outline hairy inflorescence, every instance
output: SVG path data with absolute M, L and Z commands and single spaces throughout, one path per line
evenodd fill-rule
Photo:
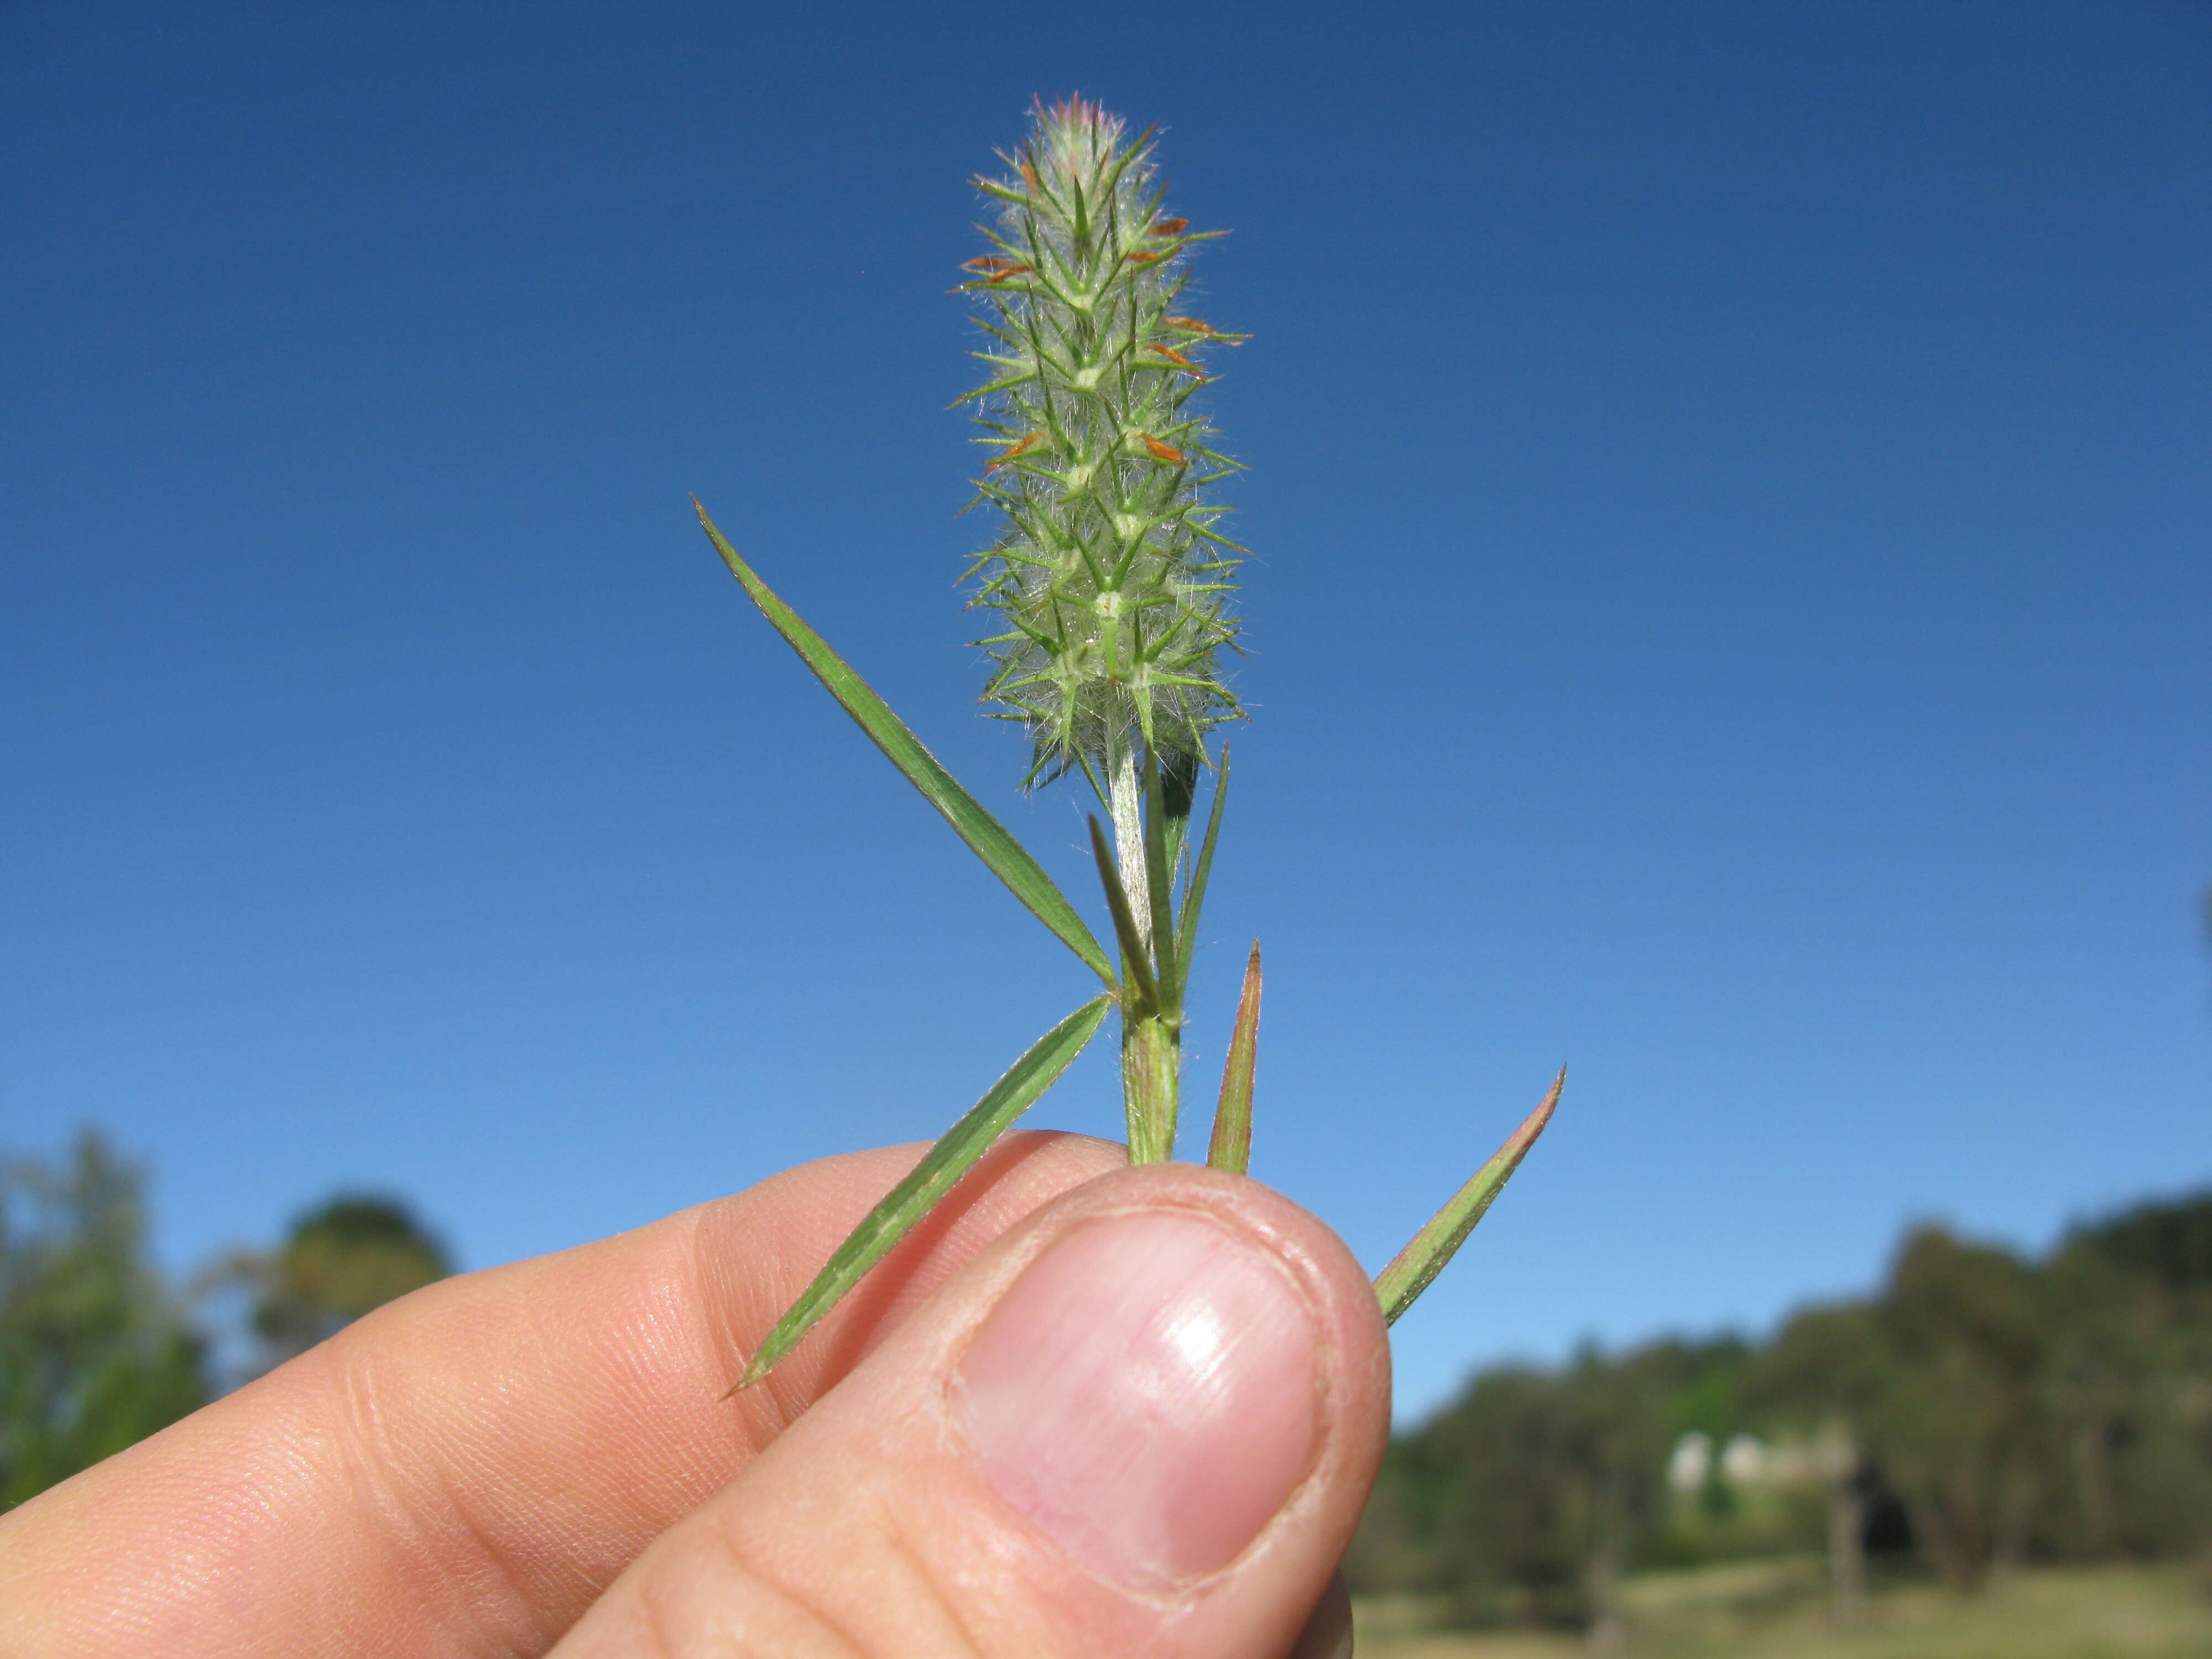
M 1206 492 L 1237 465 L 1207 446 L 1212 434 L 1193 404 L 1209 347 L 1242 341 L 1183 313 L 1189 249 L 1209 235 L 1164 214 L 1150 131 L 1129 139 L 1121 120 L 1079 98 L 1036 108 L 1030 134 L 1004 177 L 975 181 L 1000 208 L 997 226 L 982 228 L 994 251 L 969 262 L 963 289 L 988 300 L 991 379 L 961 401 L 977 401 L 991 453 L 978 488 L 1006 516 L 1002 534 L 974 563 L 975 603 L 997 611 L 1006 629 L 984 641 L 995 662 L 985 695 L 1027 726 L 1034 744 L 1029 785 L 1079 768 L 1101 788 L 1146 750 L 1170 775 L 1188 779 L 1206 757 L 1206 732 L 1239 711 L 1218 658 L 1235 645 L 1237 623 L 1228 605 L 1238 549 L 1213 528 L 1224 508 Z

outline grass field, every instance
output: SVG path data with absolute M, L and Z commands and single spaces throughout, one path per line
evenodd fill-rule
M 1980 1598 L 1964 1602 L 1930 1585 L 1905 1584 L 1879 1591 L 1860 1620 L 1839 1629 L 1826 1616 L 1819 1564 L 1808 1560 L 1757 1563 L 1638 1576 L 1624 1590 L 1626 1638 L 1620 1652 L 1644 1659 L 2212 1659 L 2212 1599 L 2201 1572 L 2185 1566 L 2039 1570 L 1999 1579 Z M 1432 1630 L 1426 1605 L 1410 1598 L 1381 1598 L 1356 1606 L 1358 1659 L 1578 1659 L 1589 1650 L 1572 1636 L 1520 1632 L 1473 1634 Z

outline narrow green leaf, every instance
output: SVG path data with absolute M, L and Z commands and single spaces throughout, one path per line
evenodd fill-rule
M 1386 1322 L 1394 1322 L 1433 1281 L 1474 1228 L 1551 1119 L 1563 1091 L 1565 1070 L 1564 1066 L 1540 1104 L 1481 1168 L 1393 1260 L 1375 1281 Z
M 838 1248 L 813 1281 L 764 1339 L 730 1395 L 757 1383 L 799 1343 L 811 1327 L 935 1205 L 1017 1117 L 1047 1091 L 1088 1043 L 1105 1018 L 1112 999 L 1102 994 L 1076 1011 L 1038 1040 L 934 1146 Z
M 873 690 L 751 569 L 719 531 L 694 496 L 701 523 L 721 557 L 758 607 L 871 739 L 944 817 L 970 848 L 1034 915 L 1110 987 L 1115 982 L 1109 959 L 1074 908 L 1024 848 L 944 768 Z
M 1164 1000 L 1164 1011 L 1172 1013 L 1180 1007 L 1181 987 L 1171 903 L 1170 870 L 1166 850 L 1165 824 L 1166 812 L 1157 755 L 1148 744 L 1146 747 L 1143 811 L 1143 847 L 1148 888 L 1150 935 L 1152 945 L 1154 973 Z
M 1248 1173 L 1257 1040 L 1261 995 L 1261 965 L 1260 948 L 1255 940 L 1249 955 L 1230 1048 L 1227 1054 L 1207 1159 L 1209 1167 L 1239 1174 Z
M 1087 818 L 1094 855 L 1109 904 L 1130 984 L 1141 1003 L 1137 1012 L 1147 1012 L 1159 1009 L 1158 988 L 1152 977 L 1132 907 L 1103 832 L 1095 815 Z
M 1177 931 L 1176 952 L 1179 977 L 1187 983 L 1194 951 L 1197 928 L 1224 806 L 1229 780 L 1230 752 L 1224 743 L 1217 774 L 1214 794 L 1198 859 L 1187 884 Z
M 1167 864 L 1171 872 L 1179 872 L 1185 867 L 1189 823 L 1188 816 L 1169 816 L 1165 839 Z M 1170 933 L 1171 939 L 1179 936 Z

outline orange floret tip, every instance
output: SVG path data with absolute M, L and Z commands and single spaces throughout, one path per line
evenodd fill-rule
M 1170 218 L 1158 222 L 1151 227 L 1148 234 L 1154 236 L 1170 236 L 1181 234 L 1188 228 L 1188 221 L 1185 218 Z
M 1186 459 L 1182 452 L 1148 434 L 1142 434 L 1142 441 L 1148 453 L 1156 459 L 1170 464 L 1182 464 Z
M 1206 378 L 1202 369 L 1176 349 L 1152 343 L 1144 349 L 1156 353 L 1176 366 L 1189 373 L 1201 381 Z
M 1000 453 L 985 470 L 987 473 L 1009 463 L 1039 446 L 1045 439 L 1042 432 L 1032 432 L 1015 442 Z
M 1139 250 L 1131 252 L 1124 257 L 1127 262 L 1139 264 L 1157 262 L 1162 256 L 1156 252 Z
M 1163 316 L 1162 322 L 1164 325 L 1197 333 L 1212 335 L 1215 331 L 1210 324 L 1194 318 L 1176 316 Z

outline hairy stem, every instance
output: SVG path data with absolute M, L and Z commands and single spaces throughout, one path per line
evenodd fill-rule
M 1132 1164 L 1166 1162 L 1173 1157 L 1179 1102 L 1180 1039 L 1179 1021 L 1156 1014 L 1133 1015 L 1124 1007 L 1121 1058 L 1131 1160 Z
M 1139 934 L 1149 949 L 1152 945 L 1150 891 L 1144 843 L 1142 793 L 1138 776 L 1134 743 L 1125 738 L 1118 743 L 1111 765 L 1109 811 L 1115 834 L 1116 860 Z

